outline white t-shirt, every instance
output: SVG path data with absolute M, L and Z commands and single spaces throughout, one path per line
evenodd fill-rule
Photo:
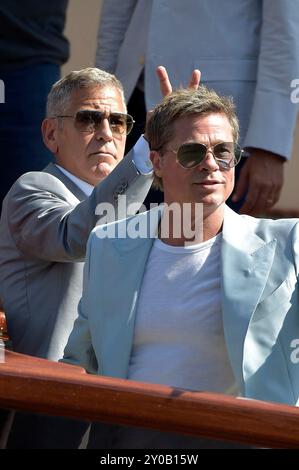
M 137 306 L 134 337 L 128 378 L 132 380 L 162 384 L 193 390 L 211 391 L 232 394 L 237 394 L 235 381 L 230 364 L 224 338 L 221 308 L 220 275 L 220 259 L 221 233 L 214 238 L 200 244 L 183 247 L 169 246 L 157 238 L 150 253 L 143 279 Z

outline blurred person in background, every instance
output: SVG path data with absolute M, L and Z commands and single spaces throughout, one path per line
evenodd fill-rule
M 297 107 L 290 99 L 292 80 L 299 77 L 299 1 L 277 0 L 167 0 L 104 0 L 99 29 L 96 65 L 115 74 L 123 84 L 129 112 L 134 115 L 139 124 L 128 143 L 132 145 L 144 127 L 146 109 L 150 109 L 159 102 L 159 90 L 154 75 L 155 66 L 164 64 L 173 79 L 174 88 L 183 83 L 183 74 L 196 68 L 202 70 L 202 83 L 224 95 L 233 97 L 240 125 L 240 145 L 246 148 L 248 158 L 242 159 L 236 170 L 236 188 L 228 203 L 234 210 L 253 215 L 261 214 L 268 210 L 278 201 L 283 183 L 284 162 L 290 159 L 297 111 Z M 163 201 L 162 192 L 150 192 L 146 202 Z
M 4 82 L 5 101 L 0 107 L 0 171 L 1 177 L 0 204 L 11 186 L 20 175 L 29 171 L 42 170 L 52 159 L 51 153 L 43 143 L 40 129 L 45 113 L 47 96 L 51 87 L 60 77 L 60 67 L 69 59 L 69 44 L 63 33 L 65 23 L 68 0 L 53 0 L 45 2 L 38 0 L 1 0 L 0 5 L 0 79 Z

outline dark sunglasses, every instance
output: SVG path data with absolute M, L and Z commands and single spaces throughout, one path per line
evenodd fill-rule
M 201 143 L 187 143 L 180 146 L 177 151 L 170 149 L 170 151 L 176 154 L 177 160 L 182 167 L 186 169 L 190 169 L 199 165 L 205 158 L 208 150 L 211 148 L 214 158 L 221 169 L 228 169 L 236 166 L 239 162 L 244 151 L 241 149 L 239 145 L 232 142 L 221 142 L 209 147 Z
M 58 115 L 54 118 L 74 118 L 74 124 L 76 129 L 81 132 L 88 133 L 92 133 L 99 129 L 103 119 L 107 118 L 109 123 L 110 128 L 113 134 L 124 134 L 128 135 L 132 129 L 134 124 L 134 120 L 132 116 L 128 114 L 121 113 L 115 112 L 108 114 L 95 110 L 82 110 L 73 115 Z

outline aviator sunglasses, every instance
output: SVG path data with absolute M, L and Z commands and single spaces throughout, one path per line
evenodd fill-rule
M 92 133 L 98 130 L 104 118 L 107 118 L 109 123 L 110 128 L 113 134 L 124 134 L 128 135 L 132 129 L 135 121 L 131 115 L 123 113 L 113 112 L 107 115 L 107 114 L 97 110 L 80 110 L 74 115 L 58 115 L 53 118 L 73 118 L 75 127 L 79 131 L 85 133 Z
M 203 162 L 209 149 L 211 149 L 215 160 L 221 169 L 230 169 L 238 164 L 244 152 L 239 145 L 232 142 L 221 142 L 209 147 L 201 143 L 187 143 L 180 146 L 178 150 L 168 149 L 165 151 L 173 152 L 176 156 L 178 162 L 183 168 L 188 169 L 194 168 Z M 161 148 L 155 150 L 160 150 Z

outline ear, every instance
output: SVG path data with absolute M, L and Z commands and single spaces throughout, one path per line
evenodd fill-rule
M 41 127 L 42 134 L 44 143 L 49 150 L 54 154 L 56 155 L 58 152 L 58 148 L 59 150 L 57 135 L 58 137 L 58 127 L 59 123 L 58 123 L 57 119 L 49 118 L 47 118 L 43 120 Z
M 161 177 L 163 176 L 163 159 L 161 156 L 159 152 L 152 150 L 150 153 L 150 159 L 152 163 L 154 172 L 156 176 Z

